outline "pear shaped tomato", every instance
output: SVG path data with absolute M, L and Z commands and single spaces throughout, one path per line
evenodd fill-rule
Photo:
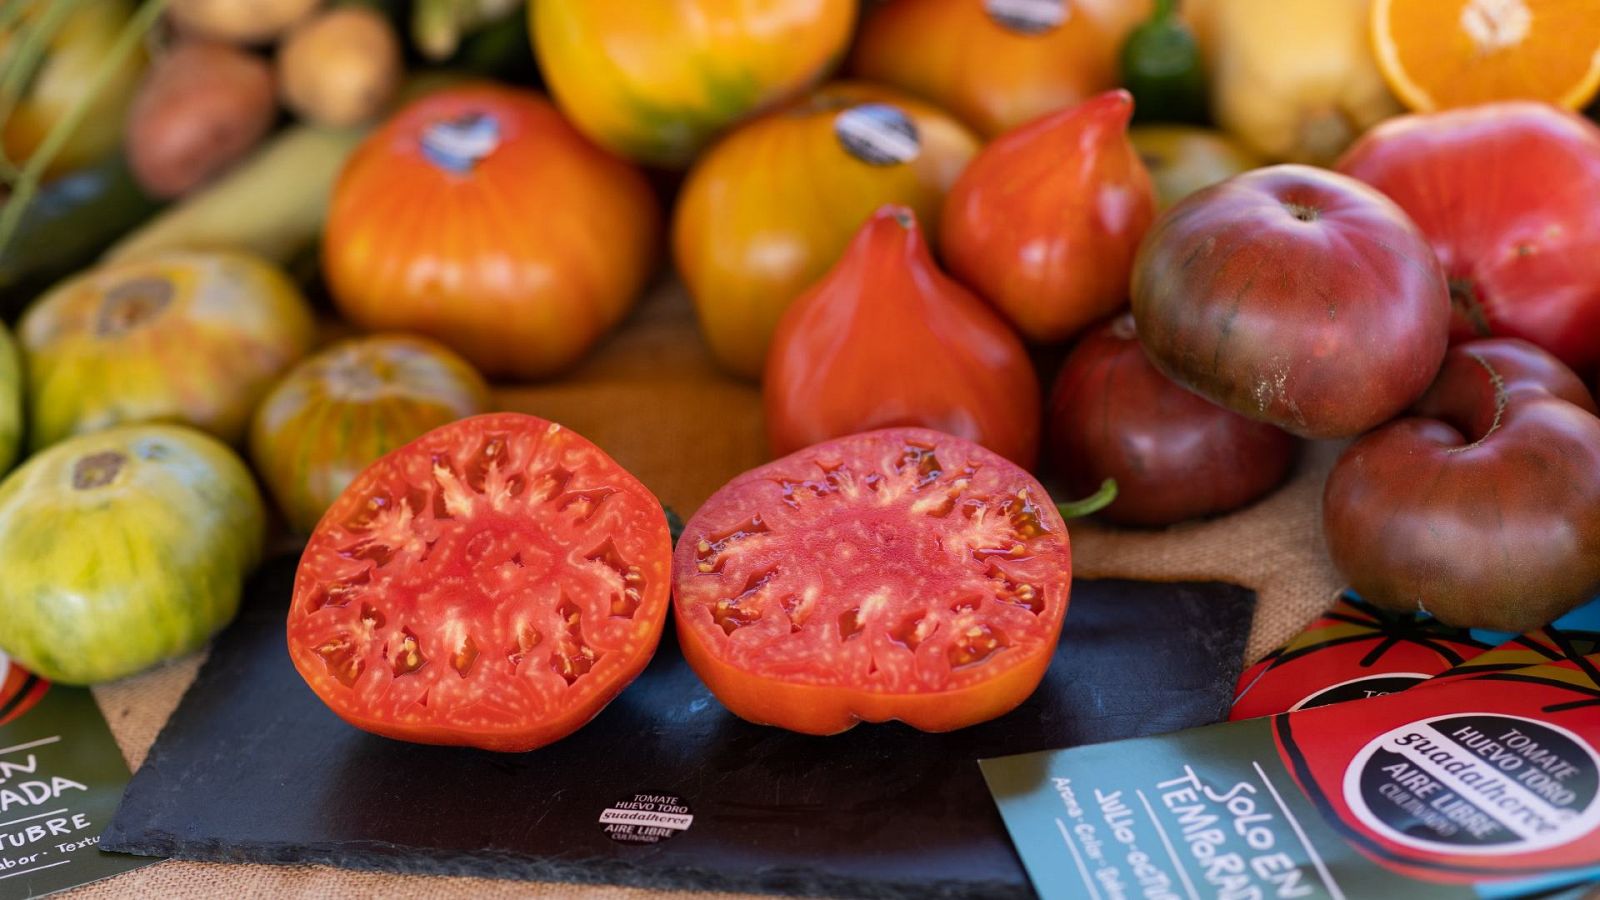
M 380 456 L 436 427 L 487 410 L 488 389 L 480 375 L 454 353 L 434 341 L 415 335 L 377 335 L 348 339 L 300 363 L 265 397 L 253 419 L 250 446 L 252 459 L 293 529 L 307 533 L 357 474 Z
M 1120 524 L 1159 526 L 1234 510 L 1267 494 L 1286 477 L 1296 456 L 1297 441 L 1271 424 L 1253 421 L 1181 388 L 1161 374 L 1143 354 L 1131 315 L 1125 314 L 1089 332 L 1071 351 L 1055 385 L 1049 416 L 1050 447 L 1059 474 L 1073 495 L 1090 495 L 1107 477 L 1117 481 L 1117 497 L 1099 516 Z
M 292 281 L 279 269 L 255 257 L 234 253 L 173 252 L 144 260 L 108 264 L 61 283 L 33 305 L 22 320 L 19 333 L 29 376 L 29 441 L 36 450 L 72 435 L 132 422 L 175 421 L 193 425 L 235 444 L 243 438 L 253 409 L 278 376 L 311 348 L 315 327 L 312 311 Z
M 641 172 L 590 143 L 547 100 L 533 92 L 484 83 L 438 90 L 411 103 L 365 140 L 346 165 L 332 193 L 323 247 L 325 274 L 338 308 L 352 321 L 369 330 L 415 331 L 437 338 L 491 375 L 539 379 L 571 366 L 599 341 L 631 308 L 653 268 L 660 227 L 656 198 Z
M 703 334 L 719 363 L 736 374 L 753 379 L 760 375 L 772 334 L 786 306 L 835 262 L 864 220 L 886 202 L 908 205 L 922 222 L 935 223 L 946 192 L 978 148 L 978 139 L 956 120 L 935 108 L 890 89 L 864 84 L 840 83 L 823 87 L 803 100 L 741 126 L 707 152 L 688 175 L 674 215 L 673 240 L 677 266 L 695 302 Z
M 773 453 L 781 456 L 831 438 L 887 427 L 922 426 L 977 442 L 1024 467 L 1033 466 L 1038 440 L 1039 394 L 1036 377 L 1021 341 L 989 306 L 936 268 L 910 209 L 887 205 L 868 220 L 834 269 L 791 305 L 779 324 L 767 365 L 763 388 L 767 429 Z
M 975 158 L 948 195 L 940 232 L 940 249 L 953 274 L 996 305 L 1027 339 L 1037 342 L 1062 341 L 1122 306 L 1127 301 L 1130 270 L 1137 246 L 1155 215 L 1154 187 L 1127 134 L 1133 98 L 1119 89 L 1028 124 L 995 140 Z
M 1530 340 L 1585 374 L 1600 361 L 1600 201 L 1600 129 L 1580 116 L 1540 103 L 1510 102 L 1397 118 L 1380 125 L 1359 141 L 1338 164 L 1339 170 L 1376 187 L 1400 205 L 1424 232 L 1445 269 L 1454 310 L 1453 339 L 1506 335 Z
M 635 0 L 539 0 L 531 3 L 530 25 L 540 66 L 558 102 L 579 128 L 604 147 L 643 163 L 682 167 L 714 133 L 755 111 L 800 92 L 824 76 L 842 56 L 855 22 L 857 0 L 683 0 L 639 3 Z
M 991 137 L 1046 113 L 1056 111 L 1118 85 L 1118 52 L 1129 32 L 1148 15 L 1151 4 L 1145 0 L 889 0 L 865 18 L 850 66 L 857 76 L 893 84 L 940 104 Z

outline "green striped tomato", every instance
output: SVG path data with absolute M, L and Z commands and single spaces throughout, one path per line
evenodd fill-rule
M 436 427 L 487 410 L 488 390 L 483 378 L 463 359 L 434 340 L 411 335 L 379 335 L 346 340 L 299 364 L 272 390 L 256 412 L 249 441 L 253 462 L 293 529 L 308 533 L 357 473 L 382 455 Z
M 29 375 L 29 439 L 35 450 L 72 435 L 135 422 L 185 422 L 237 445 L 244 438 L 252 411 L 273 382 L 311 347 L 316 327 L 310 308 L 292 281 L 280 269 L 256 257 L 234 252 L 175 252 L 148 259 L 108 264 L 62 282 L 33 305 L 22 320 L 19 333 Z
M 91 684 L 123 677 L 198 648 L 236 615 L 244 578 L 259 560 L 265 527 L 263 504 L 247 467 L 229 448 L 201 432 L 179 425 L 123 426 L 66 440 L 32 457 L 0 485 L 0 650 L 35 674 L 66 684 Z

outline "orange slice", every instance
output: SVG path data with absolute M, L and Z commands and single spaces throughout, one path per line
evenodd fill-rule
M 1540 99 L 1574 110 L 1589 102 L 1600 88 L 1600 0 L 1374 0 L 1371 13 L 1373 44 L 1383 74 L 1398 97 L 1412 109 L 1422 111 L 1508 99 Z

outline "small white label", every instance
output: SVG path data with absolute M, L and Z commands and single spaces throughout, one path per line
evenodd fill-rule
M 627 799 L 618 801 L 601 813 L 598 821 L 609 838 L 620 843 L 654 844 L 671 838 L 691 827 L 695 818 L 688 805 L 678 796 L 648 793 L 638 793 Z
M 842 111 L 836 115 L 834 123 L 835 135 L 846 152 L 865 163 L 876 166 L 892 166 L 906 163 L 915 159 L 920 153 L 920 138 L 915 124 L 899 107 L 881 103 L 865 103 Z
M 1005 28 L 1023 34 L 1042 34 L 1058 27 L 1070 17 L 1070 11 L 1067 0 L 985 0 L 985 10 L 993 21 Z

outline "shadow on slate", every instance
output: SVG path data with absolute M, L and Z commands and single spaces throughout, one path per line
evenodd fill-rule
M 1218 721 L 1227 710 L 1253 612 L 1254 593 L 1232 585 L 1095 581 L 1075 583 L 1063 641 L 1042 687 L 1020 709 L 988 724 L 933 736 L 898 725 L 863 725 L 833 738 L 808 737 L 743 722 L 722 709 L 683 661 L 670 627 L 648 670 L 584 730 L 551 746 L 519 756 L 405 744 L 366 734 L 342 723 L 314 697 L 287 659 L 283 624 L 295 566 L 291 557 L 267 565 L 248 588 L 241 618 L 225 632 L 128 788 L 102 849 L 204 861 L 311 863 L 402 872 L 858 897 L 1022 898 L 1033 894 L 981 776 L 975 759 L 1173 731 Z M 692 827 L 654 844 L 615 842 L 598 822 L 603 811 L 638 794 L 676 796 L 694 815 Z

